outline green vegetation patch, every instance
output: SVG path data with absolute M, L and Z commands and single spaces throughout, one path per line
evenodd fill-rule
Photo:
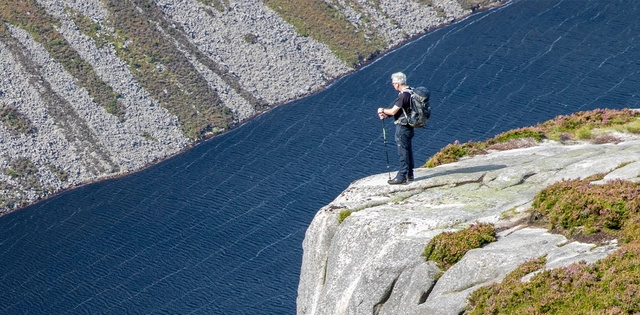
M 616 110 L 602 109 L 598 109 L 591 111 L 585 111 L 579 112 L 569 115 L 560 115 L 553 119 L 537 125 L 536 128 L 544 133 L 546 138 L 554 140 L 559 140 L 563 134 L 567 134 L 573 139 L 578 138 L 578 133 L 585 133 L 584 128 L 591 130 L 597 128 L 607 128 L 615 126 L 623 126 L 630 123 L 637 123 L 640 113 L 629 109 Z
M 569 236 L 576 233 L 586 234 L 587 235 L 598 232 L 604 232 L 616 235 L 623 226 L 631 217 L 640 216 L 640 183 L 618 180 L 610 181 L 604 184 L 591 184 L 592 181 L 605 177 L 600 174 L 583 179 L 564 181 L 554 184 L 546 188 L 535 197 L 532 206 L 534 210 L 532 218 L 540 218 L 538 221 L 548 224 L 550 229 L 559 228 L 567 232 Z
M 637 314 L 640 310 L 640 276 L 638 260 L 640 256 L 640 246 L 636 243 L 626 245 L 608 257 L 591 265 L 581 262 L 562 268 L 544 271 L 534 276 L 527 282 L 521 282 L 519 276 L 525 274 L 527 270 L 517 269 L 500 283 L 477 290 L 470 296 L 467 314 L 564 314 L 568 315 L 579 314 Z
M 483 223 L 479 223 L 461 231 L 453 232 L 444 232 L 434 237 L 426 246 L 422 254 L 425 259 L 433 261 L 442 269 L 448 269 L 456 263 L 461 260 L 465 253 L 472 249 L 479 248 L 488 243 L 496 241 L 495 227 L 491 224 Z
M 601 179 L 602 174 L 583 179 L 565 181 L 553 185 L 539 193 L 532 204 L 533 209 L 532 218 L 534 222 L 542 223 L 555 230 L 571 237 L 576 236 L 576 231 L 588 233 L 598 232 L 618 237 L 622 244 L 619 250 L 594 264 L 578 263 L 566 267 L 540 272 L 526 282 L 520 282 L 523 276 L 544 266 L 544 260 L 532 261 L 516 269 L 500 283 L 479 289 L 471 295 L 466 314 L 637 314 L 640 310 L 640 183 L 617 180 L 601 185 L 589 184 L 594 180 Z
M 492 4 L 496 0 L 458 0 L 458 2 L 461 6 L 463 9 L 468 10 L 474 10 L 474 11 L 481 8 L 486 7 Z
M 624 130 L 625 130 L 630 133 L 636 134 L 640 134 L 640 120 L 636 120 L 636 121 L 631 122 L 624 125 Z
M 457 141 L 452 144 L 449 144 L 442 149 L 432 157 L 428 160 L 424 166 L 430 168 L 440 165 L 451 163 L 458 161 L 461 157 L 468 156 L 472 156 L 486 153 L 487 144 L 482 142 L 469 142 L 461 144 Z
M 25 202 L 25 198 L 23 194 L 21 194 L 19 190 L 17 190 L 3 182 L 0 182 L 0 190 L 4 191 L 0 196 L 0 209 L 9 209 L 17 207 Z
M 258 39 L 258 37 L 254 34 L 250 33 L 246 33 L 248 34 L 243 35 L 243 38 L 245 42 L 249 44 L 253 44 L 257 43 Z
M 142 135 L 142 137 L 149 141 L 157 142 L 158 141 L 155 137 L 151 136 L 151 134 L 145 131 L 143 131 L 141 135 Z
M 54 165 L 51 164 L 47 165 L 47 166 L 52 173 L 62 182 L 64 182 L 68 180 L 68 173 L 63 169 Z
M 226 111 L 217 94 L 182 52 L 175 46 L 176 37 L 182 31 L 178 28 L 171 27 L 156 4 L 152 1 L 145 0 L 135 1 L 103 0 L 110 13 L 107 26 L 114 31 L 101 29 L 96 31 L 97 27 L 89 22 L 78 22 L 84 33 L 98 35 L 113 45 L 120 59 L 126 62 L 135 79 L 165 108 L 179 119 L 182 129 L 186 136 L 192 139 L 199 139 L 205 137 L 217 127 L 227 129 L 233 120 L 232 115 Z M 79 16 L 75 21 L 87 19 Z
M 109 113 L 124 121 L 125 110 L 124 106 L 119 100 L 119 94 L 98 77 L 91 65 L 82 59 L 66 40 L 55 28 L 60 22 L 48 14 L 45 9 L 34 0 L 2 0 L 0 4 L 0 19 L 4 22 L 0 26 L 0 36 L 9 36 L 4 23 L 15 25 L 29 32 L 33 38 L 47 50 L 51 57 L 57 61 L 73 76 L 77 79 L 76 83 L 81 87 L 86 89 L 95 102 Z
M 197 0 L 200 2 L 208 6 L 214 7 L 217 11 L 222 12 L 226 11 L 230 6 L 229 1 L 227 0 Z
M 338 221 L 339 224 L 343 222 L 346 218 L 350 216 L 353 212 L 352 210 L 344 209 L 339 212 Z
M 469 142 L 461 144 L 457 141 L 446 146 L 429 159 L 423 166 L 429 168 L 458 161 L 461 157 L 485 154 L 489 148 L 498 144 L 521 139 L 531 139 L 539 143 L 544 139 L 557 140 L 582 140 L 594 138 L 593 129 L 611 129 L 621 132 L 640 133 L 640 112 L 627 109 L 616 110 L 604 109 L 597 109 L 592 111 L 577 112 L 571 115 L 561 115 L 532 127 L 526 127 L 505 132 L 483 142 Z
M 33 162 L 26 158 L 22 157 L 17 158 L 13 159 L 9 162 L 10 167 L 4 170 L 4 174 L 9 176 L 15 180 L 19 183 L 24 187 L 34 188 L 36 190 L 40 190 L 40 185 L 37 174 L 38 174 L 38 169 Z
M 18 111 L 14 106 L 4 104 L 0 104 L 0 121 L 9 131 L 11 133 L 15 135 L 18 134 L 26 134 L 35 132 L 36 128 L 26 116 Z
M 353 66 L 360 64 L 374 57 L 386 47 L 386 41 L 376 33 L 374 29 L 362 27 L 358 29 L 350 23 L 346 16 L 334 7 L 323 0 L 264 0 L 265 4 L 281 16 L 285 21 L 294 26 L 298 34 L 311 37 L 318 41 L 326 44 L 337 57 L 346 63 Z

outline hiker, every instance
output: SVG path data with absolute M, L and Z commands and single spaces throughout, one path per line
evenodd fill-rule
M 403 184 L 413 181 L 414 177 L 413 168 L 414 170 L 414 164 L 412 148 L 412 139 L 414 135 L 414 128 L 409 126 L 403 113 L 402 108 L 409 112 L 411 104 L 411 94 L 410 89 L 407 83 L 406 75 L 400 71 L 391 75 L 393 88 L 399 92 L 397 99 L 392 108 L 378 108 L 378 117 L 382 119 L 393 117 L 396 128 L 395 139 L 398 149 L 399 161 L 400 167 L 395 179 L 389 179 L 388 183 L 392 185 Z

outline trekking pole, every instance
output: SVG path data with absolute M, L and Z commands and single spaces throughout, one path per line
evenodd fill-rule
M 382 126 L 384 143 L 386 155 L 387 168 L 389 176 L 389 180 L 391 179 L 390 172 L 390 168 L 388 152 L 387 145 L 385 124 L 384 121 L 384 119 L 382 119 Z

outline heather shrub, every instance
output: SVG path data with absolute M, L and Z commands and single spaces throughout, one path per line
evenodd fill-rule
M 553 229 L 557 227 L 570 230 L 579 227 L 584 234 L 588 234 L 596 232 L 608 232 L 617 233 L 631 216 L 637 216 L 640 212 L 640 184 L 627 181 L 617 180 L 601 185 L 592 185 L 591 181 L 602 178 L 604 175 L 596 175 L 587 178 L 560 182 L 547 187 L 535 197 L 532 206 L 534 210 L 534 216 L 543 217 Z
M 500 284 L 496 284 L 489 286 L 483 287 L 473 292 L 469 298 L 467 308 L 466 314 L 496 314 L 501 313 L 502 309 L 518 302 L 522 299 L 529 299 L 531 294 L 531 289 L 520 285 L 520 279 L 524 276 L 532 272 L 542 269 L 546 262 L 546 257 L 541 257 L 536 259 L 532 259 L 522 264 L 506 276 Z
M 515 142 L 510 145 L 496 145 L 519 139 L 532 139 L 538 142 L 547 139 L 562 141 L 594 139 L 592 129 L 616 129 L 620 131 L 626 130 L 631 133 L 640 133 L 640 112 L 625 109 L 619 110 L 597 109 L 592 111 L 577 112 L 571 115 L 560 115 L 551 120 L 539 124 L 535 126 L 516 129 L 505 132 L 483 142 L 468 142 L 462 145 L 457 142 L 447 145 L 427 161 L 423 167 L 431 168 L 439 165 L 456 162 L 462 157 L 480 154 L 486 154 L 486 149 L 514 148 L 520 144 Z M 605 135 L 595 138 L 594 143 L 602 143 L 619 142 L 617 138 Z M 525 146 L 531 146 L 526 142 L 521 142 Z
M 596 128 L 604 128 L 619 125 L 623 125 L 635 121 L 640 117 L 640 113 L 627 109 L 618 110 L 602 109 L 578 112 L 570 115 L 562 115 L 558 116 L 553 119 L 540 124 L 536 127 L 542 129 L 548 139 L 558 140 L 562 133 L 568 133 L 573 135 L 582 128 L 587 128 L 590 130 Z M 581 132 L 584 133 L 583 129 Z
M 619 250 L 602 260 L 593 264 L 587 265 L 584 261 L 561 268 L 546 270 L 534 276 L 527 282 L 520 282 L 523 269 L 519 268 L 506 277 L 501 283 L 492 285 L 478 290 L 471 295 L 466 314 L 590 314 L 637 314 L 640 310 L 640 283 L 638 258 L 640 258 L 640 247 L 637 242 L 624 246 Z
M 521 281 L 523 276 L 543 267 L 545 262 L 541 260 L 528 262 L 511 272 L 502 282 L 479 289 L 470 296 L 466 314 L 638 314 L 640 310 L 640 211 L 640 184 L 619 180 L 611 181 L 603 185 L 592 185 L 591 181 L 602 178 L 601 174 L 584 179 L 570 180 L 552 185 L 538 194 L 532 204 L 534 221 L 545 222 L 558 231 L 568 234 L 570 230 L 600 231 L 617 236 L 623 245 L 616 252 L 593 264 L 579 262 L 566 267 L 543 271 L 533 276 L 526 282 Z
M 482 142 L 472 142 L 470 141 L 464 144 L 460 144 L 456 141 L 455 143 L 447 145 L 441 151 L 437 153 L 426 162 L 425 166 L 431 168 L 436 166 L 455 162 L 459 160 L 459 158 L 466 156 L 472 156 L 480 154 L 485 154 L 486 151 L 483 151 L 487 148 L 487 144 Z
M 422 254 L 427 260 L 435 261 L 439 267 L 446 270 L 459 261 L 469 250 L 483 246 L 485 244 L 496 241 L 495 229 L 492 224 L 478 223 L 466 229 L 455 232 L 444 232 L 434 237 L 426 246 Z

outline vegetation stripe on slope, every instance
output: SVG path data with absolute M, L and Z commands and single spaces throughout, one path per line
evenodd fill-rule
M 350 23 L 344 14 L 323 0 L 264 0 L 265 4 L 277 13 L 286 21 L 294 26 L 298 34 L 311 37 L 320 42 L 325 43 L 338 58 L 350 65 L 357 65 L 376 56 L 385 48 L 385 40 L 375 34 L 371 37 L 367 38 L 366 34 Z
M 237 77 L 221 66 L 203 53 L 188 39 L 186 34 L 182 28 L 174 25 L 172 21 L 168 20 L 162 11 L 153 1 L 147 0 L 134 0 L 137 6 L 142 8 L 142 12 L 148 19 L 157 23 L 169 37 L 180 44 L 180 48 L 186 51 L 198 60 L 202 64 L 217 75 L 239 95 L 255 108 L 257 113 L 267 108 L 267 104 L 259 100 L 250 92 L 243 88 Z M 228 3 L 224 5 L 228 6 Z
M 119 171 L 119 166 L 113 162 L 109 153 L 95 136 L 91 129 L 66 100 L 54 92 L 50 84 L 47 80 L 40 80 L 43 76 L 41 69 L 30 59 L 23 53 L 27 50 L 19 41 L 10 36 L 9 31 L 4 24 L 0 24 L 0 41 L 6 44 L 14 58 L 21 64 L 27 75 L 31 86 L 35 87 L 34 91 L 39 91 L 41 98 L 46 104 L 48 114 L 56 121 L 56 125 L 61 128 L 68 142 L 73 142 L 82 151 L 86 150 L 97 153 L 97 157 L 90 154 L 85 155 L 81 161 L 92 175 L 98 175 L 106 173 Z M 101 159 L 109 165 L 111 169 L 106 171 L 102 166 Z
M 191 139 L 201 139 L 211 132 L 216 132 L 218 127 L 226 129 L 233 120 L 232 116 L 223 105 L 216 92 L 210 87 L 205 79 L 190 62 L 187 58 L 165 34 L 174 35 L 179 31 L 174 28 L 158 28 L 158 22 L 150 18 L 145 12 L 156 5 L 151 1 L 114 0 L 103 0 L 110 12 L 110 16 L 107 22 L 115 31 L 111 39 L 120 58 L 128 64 L 131 72 L 139 83 L 172 114 L 179 118 L 184 134 Z
M 0 4 L 0 17 L 3 22 L 15 25 L 29 32 L 34 39 L 42 45 L 55 60 L 62 64 L 66 71 L 79 80 L 75 82 L 87 90 L 96 103 L 106 109 L 107 112 L 114 115 L 123 121 L 125 116 L 125 107 L 118 99 L 118 93 L 114 92 L 111 87 L 99 78 L 90 64 L 83 60 L 78 53 L 69 44 L 66 40 L 54 27 L 60 23 L 56 19 L 47 13 L 45 9 L 34 0 L 2 0 Z

